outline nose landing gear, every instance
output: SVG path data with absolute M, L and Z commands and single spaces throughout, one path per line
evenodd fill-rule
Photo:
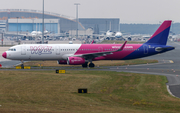
M 22 64 L 21 65 L 21 69 L 24 69 L 24 64 L 23 60 L 21 60 Z

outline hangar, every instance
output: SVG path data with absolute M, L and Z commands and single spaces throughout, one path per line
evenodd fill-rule
M 110 26 L 109 22 L 110 23 L 111 21 L 111 30 L 116 32 L 117 30 L 118 32 L 119 21 L 121 21 L 117 18 L 79 18 L 79 22 L 78 25 L 75 18 L 60 14 L 48 12 L 46 10 L 44 13 L 45 22 L 44 27 L 45 25 L 44 29 L 49 31 L 52 33 L 62 33 L 69 32 L 78 28 L 78 30 L 85 30 L 89 28 L 92 28 L 95 34 L 100 34 L 109 30 Z M 15 31 L 21 32 L 25 31 L 26 32 L 31 32 L 35 30 L 42 31 L 42 11 L 38 10 L 22 9 L 0 9 L 0 32 L 17 32 Z
M 40 21 L 41 18 L 42 20 L 42 11 L 37 10 L 21 9 L 0 9 L 0 26 L 1 30 L 10 31 L 17 31 L 17 27 L 14 26 L 18 26 L 18 31 L 28 31 L 30 32 L 34 30 L 36 25 L 36 24 L 40 24 L 37 26 L 41 29 L 38 30 L 42 31 L 42 25 Z M 56 33 L 62 33 L 72 29 L 76 29 L 77 27 L 77 26 L 76 22 L 74 18 L 68 16 L 55 13 L 47 12 L 45 12 L 44 15 L 46 23 L 45 27 L 47 27 L 44 29 L 52 29 L 49 27 L 55 26 L 54 29 L 55 32 L 56 30 Z M 83 27 L 79 22 L 79 29 L 83 29 Z

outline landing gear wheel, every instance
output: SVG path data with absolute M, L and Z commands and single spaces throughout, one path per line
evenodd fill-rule
M 24 69 L 24 64 L 21 64 L 21 69 Z
M 90 63 L 89 66 L 90 67 L 95 67 L 94 63 Z
M 21 65 L 21 69 L 24 69 L 24 64 L 23 60 L 21 60 L 22 64 Z
M 82 65 L 83 68 L 87 68 L 87 64 L 89 64 L 87 62 L 83 64 Z

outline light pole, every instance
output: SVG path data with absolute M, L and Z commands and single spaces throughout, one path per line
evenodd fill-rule
M 17 42 L 18 40 L 18 18 L 20 17 L 16 17 L 17 19 Z
M 50 35 L 51 33 L 51 19 L 50 21 Z
M 34 31 L 34 19 L 32 19 L 33 24 L 32 22 L 33 25 L 32 26 L 32 31 Z
M 36 23 L 36 29 L 35 40 L 37 39 L 37 18 L 35 19 Z
M 106 22 L 106 31 L 104 32 L 107 32 L 107 19 Z
M 52 21 L 52 25 L 53 29 L 52 27 L 53 33 L 53 39 L 54 37 L 55 30 L 54 27 L 54 21 Z
M 2 34 L 2 48 L 3 46 L 3 32 Z
M 44 44 L 44 0 L 43 1 L 43 11 L 42 24 L 42 44 Z
M 172 31 L 172 35 L 175 35 L 175 32 L 173 32 L 173 28 L 174 26 L 173 25 L 174 21 L 172 21 L 171 28 L 172 28 L 171 33 Z
M 75 6 L 76 4 L 76 19 L 77 25 L 76 34 L 76 38 L 78 38 L 78 22 L 79 24 L 78 19 L 78 5 L 81 5 L 78 3 L 74 3 Z

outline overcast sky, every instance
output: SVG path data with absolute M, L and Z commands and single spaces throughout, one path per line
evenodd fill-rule
M 44 0 L 45 1 L 45 11 L 57 13 L 62 14 L 73 17 L 76 17 L 76 8 L 74 4 L 75 3 L 80 3 L 79 10 L 79 18 L 120 18 L 120 22 L 123 23 L 148 23 L 157 24 L 160 22 L 158 21 L 163 21 L 169 19 L 173 20 L 175 22 L 180 22 L 180 17 L 179 13 L 180 9 L 180 0 Z M 42 0 L 1 0 L 0 7 L 0 9 L 29 9 L 42 10 Z

